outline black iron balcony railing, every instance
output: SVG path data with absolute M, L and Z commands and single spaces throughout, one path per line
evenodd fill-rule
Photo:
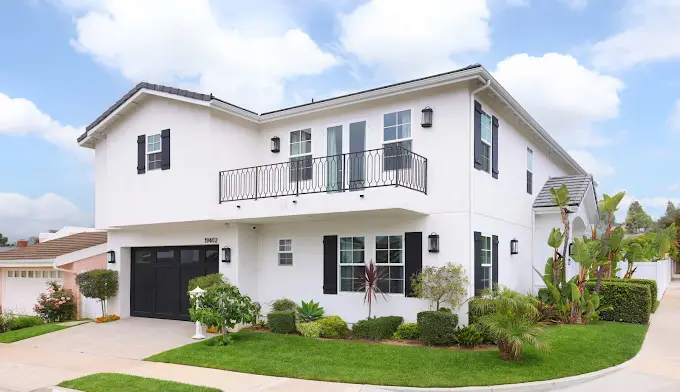
M 223 171 L 219 172 L 219 203 L 223 202 L 313 193 L 355 191 L 367 188 L 390 186 L 404 187 L 427 194 L 427 158 L 396 145 L 379 149 L 314 158 L 310 155 L 292 158 L 287 162 Z

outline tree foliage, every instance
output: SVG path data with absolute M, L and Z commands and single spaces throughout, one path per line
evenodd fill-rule
M 641 204 L 637 201 L 634 201 L 630 204 L 626 218 L 625 225 L 627 231 L 634 234 L 647 231 L 653 227 L 654 222 L 652 218 L 645 212 Z
M 116 295 L 118 291 L 118 272 L 114 270 L 102 269 L 95 269 L 81 273 L 76 276 L 76 282 L 82 295 L 88 298 L 94 298 L 99 300 L 102 308 L 102 317 L 107 316 L 107 312 L 106 301 Z
M 427 266 L 421 272 L 412 278 L 412 285 L 415 295 L 419 298 L 428 300 L 435 305 L 435 310 L 439 310 L 441 304 L 448 304 L 455 310 L 462 304 L 467 294 L 467 289 L 469 281 L 462 266 L 457 264 L 449 263 L 444 266 L 440 267 Z
M 6 246 L 8 241 L 8 238 L 2 235 L 2 233 L 0 233 L 0 246 Z

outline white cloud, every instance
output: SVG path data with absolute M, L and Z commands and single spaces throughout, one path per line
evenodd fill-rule
M 486 51 L 490 48 L 489 23 L 490 12 L 485 0 L 464 1 L 436 0 L 373 0 L 354 9 L 351 13 L 340 15 L 340 25 L 341 29 L 340 42 L 345 51 L 355 56 L 362 64 L 377 68 L 391 77 L 401 79 L 451 70 L 456 66 L 451 56 L 472 51 Z
M 324 50 L 303 31 L 291 26 L 292 22 L 282 11 L 276 16 L 267 12 L 272 7 L 250 3 L 245 9 L 241 3 L 212 3 L 207 0 L 106 0 L 99 2 L 76 0 L 62 0 L 75 14 L 76 36 L 71 42 L 75 48 L 94 57 L 97 61 L 121 72 L 124 77 L 134 81 L 146 80 L 154 82 L 196 87 L 203 92 L 211 92 L 224 99 L 257 110 L 276 108 L 284 102 L 286 82 L 301 76 L 318 74 L 340 63 L 334 55 Z
M 548 53 L 541 57 L 534 57 L 527 54 L 517 54 L 505 59 L 498 64 L 494 75 L 499 81 L 540 124 L 563 144 L 569 146 L 593 146 L 609 144 L 611 135 L 600 135 L 596 126 L 600 122 L 618 117 L 620 104 L 619 92 L 624 88 L 624 83 L 615 77 L 604 75 L 586 68 L 571 56 L 554 53 Z
M 662 197 L 656 196 L 658 197 L 650 197 L 640 198 L 640 202 L 643 206 L 647 206 L 656 209 L 660 209 L 665 212 L 667 205 L 668 201 L 674 202 L 672 203 L 677 206 L 680 202 L 680 197 Z
M 678 99 L 674 104 L 671 114 L 669 118 L 669 122 L 672 129 L 677 132 L 680 132 L 680 99 Z
M 83 126 L 78 128 L 68 125 L 63 125 L 38 109 L 34 103 L 24 98 L 11 98 L 4 94 L 0 93 L 0 134 L 19 135 L 32 134 L 36 134 L 49 142 L 62 148 L 70 151 L 84 158 L 92 158 L 92 152 L 78 146 L 76 139 L 84 130 Z
M 594 156 L 591 152 L 583 150 L 570 150 L 569 153 L 587 172 L 593 175 L 596 181 L 597 181 L 614 173 L 615 171 L 614 167 L 608 163 L 602 161 L 598 158 Z
M 14 193 L 0 193 L 0 233 L 14 241 L 18 239 L 25 239 L 30 236 L 37 236 L 39 232 L 44 232 L 50 229 L 58 229 L 66 225 L 85 226 L 92 225 L 92 217 L 85 213 L 70 201 L 58 195 L 50 193 L 34 198 Z
M 562 0 L 563 2 L 567 4 L 568 7 L 574 10 L 581 11 L 586 9 L 588 5 L 589 0 Z
M 674 0 L 628 0 L 623 10 L 624 25 L 622 30 L 593 45 L 592 49 L 593 63 L 599 68 L 609 70 L 622 70 L 640 64 L 656 61 L 662 61 L 680 58 L 680 45 L 676 42 L 680 34 L 680 1 Z
M 530 0 L 506 0 L 506 4 L 509 6 L 514 7 L 525 7 L 530 5 Z

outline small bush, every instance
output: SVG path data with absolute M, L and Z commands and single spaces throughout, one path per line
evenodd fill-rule
M 421 340 L 428 345 L 447 345 L 452 343 L 454 332 L 458 323 L 458 318 L 456 314 L 436 311 L 425 311 L 417 314 L 417 318 L 421 333 Z
M 19 316 L 3 316 L 4 322 L 3 329 L 1 332 L 6 332 L 30 327 L 42 324 L 45 322 L 41 318 L 36 316 L 21 315 Z
M 206 290 L 210 287 L 228 281 L 221 273 L 212 274 L 196 277 L 188 281 L 188 292 L 198 287 L 202 289 Z
M 623 282 L 639 284 L 647 285 L 650 289 L 650 292 L 652 297 L 652 301 L 656 301 L 657 300 L 658 290 L 657 284 L 655 280 L 647 279 L 629 279 L 627 280 L 623 280 Z
M 485 315 L 493 313 L 494 309 L 492 303 L 489 298 L 475 297 L 469 301 L 468 306 L 468 310 L 469 324 L 475 324 L 479 318 Z
M 289 310 L 294 311 L 298 308 L 295 302 L 291 300 L 286 298 L 283 298 L 273 301 L 271 305 L 272 307 L 272 311 L 276 312 L 283 311 L 287 311 Z
M 462 347 L 471 348 L 475 347 L 483 343 L 484 339 L 483 335 L 475 325 L 469 325 L 464 327 L 456 329 L 453 335 L 453 341 Z
M 601 285 L 599 295 L 601 299 L 600 307 L 613 307 L 609 310 L 602 310 L 599 315 L 600 320 L 645 324 L 649 322 L 652 306 L 652 301 L 651 292 L 648 285 L 609 280 L 610 281 L 603 281 Z M 596 282 L 589 282 L 585 285 L 590 291 L 594 288 Z
M 395 339 L 416 340 L 420 338 L 420 329 L 418 323 L 406 323 L 399 326 L 393 336 L 394 340 Z
M 297 330 L 302 336 L 310 338 L 319 338 L 321 334 L 321 325 L 316 321 L 297 323 L 296 326 Z
M 442 307 L 438 309 L 440 310 L 438 311 L 442 312 L 446 312 L 450 313 L 452 312 L 450 308 L 444 307 Z
M 387 339 L 391 338 L 398 328 L 403 322 L 403 317 L 397 316 L 386 316 L 388 317 L 370 318 L 372 319 L 361 320 L 355 324 L 354 324 L 352 329 L 354 336 L 361 339 L 378 340 Z
M 48 283 L 48 292 L 40 294 L 38 298 L 38 302 L 34 307 L 34 312 L 46 322 L 59 322 L 77 319 L 77 308 L 73 292 L 69 289 L 65 289 L 56 282 L 53 281 Z
M 345 321 L 338 316 L 328 316 L 322 318 L 317 321 L 321 328 L 320 336 L 326 338 L 336 338 L 343 339 L 347 337 L 349 330 Z
M 286 310 L 282 311 L 278 311 L 270 312 L 267 316 L 267 324 L 270 330 L 275 333 L 286 334 L 296 331 L 295 320 L 295 312 L 291 310 Z
M 95 321 L 97 323 L 106 323 L 115 321 L 120 320 L 120 317 L 114 314 L 113 314 L 105 316 L 96 318 Z

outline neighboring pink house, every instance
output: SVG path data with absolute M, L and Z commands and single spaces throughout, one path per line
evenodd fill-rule
M 79 318 L 99 316 L 100 305 L 94 300 L 82 297 L 75 283 L 75 278 L 78 273 L 93 269 L 106 269 L 107 232 L 88 231 L 59 238 L 33 245 L 28 245 L 18 240 L 19 248 L 9 251 L 0 253 L 0 302 L 3 313 L 32 314 L 33 308 L 40 293 L 46 292 L 46 282 L 55 281 L 74 291 L 77 302 Z

